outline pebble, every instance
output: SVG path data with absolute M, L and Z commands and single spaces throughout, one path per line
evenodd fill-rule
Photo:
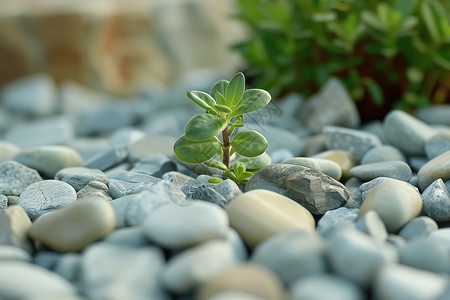
M 286 186 L 292 199 L 294 199 L 314 214 L 323 214 L 329 210 L 344 206 L 350 198 L 350 195 L 347 189 L 343 184 L 328 176 L 313 169 L 305 168 L 302 170 L 291 174 L 286 181 Z
M 440 178 L 444 181 L 450 180 L 450 150 L 439 155 L 431 160 L 427 163 L 419 170 L 418 175 L 418 183 L 421 190 L 425 190 L 428 186 L 436 180 Z
M 64 182 L 55 180 L 45 180 L 29 185 L 20 196 L 17 205 L 23 207 L 32 220 L 34 220 L 41 216 L 58 208 L 66 206 L 71 203 L 75 202 L 77 199 L 76 193 L 72 186 Z
M 390 233 L 394 233 L 414 218 L 420 214 L 422 207 L 422 200 L 419 193 L 407 183 L 397 180 L 387 180 L 380 183 L 373 188 L 362 205 L 357 218 L 360 218 L 370 210 L 374 210 L 380 217 Z
M 153 242 L 165 248 L 172 249 L 177 249 L 190 247 L 215 238 L 222 238 L 226 236 L 229 222 L 228 217 L 224 210 L 213 204 L 207 202 L 199 201 L 190 206 L 186 207 L 181 207 L 174 205 L 164 205 L 156 209 L 148 215 L 142 226 L 145 235 Z
M 91 181 L 83 188 L 77 192 L 77 199 L 80 200 L 86 198 L 101 198 L 107 201 L 111 201 L 112 197 L 110 196 L 108 186 L 101 182 L 97 181 Z
M 448 131 L 440 132 L 436 134 L 427 140 L 425 146 L 426 154 L 429 159 L 432 159 L 441 154 L 445 152 L 450 150 L 450 130 Z
M 429 124 L 439 124 L 446 125 L 450 126 L 450 117 L 449 119 L 450 111 L 450 105 L 446 104 L 443 104 L 439 105 L 435 105 L 427 107 L 417 109 L 415 112 L 415 116 L 419 119 Z
M 17 205 L 19 198 L 19 196 L 6 196 L 8 200 L 8 206 Z
M 146 156 L 141 159 L 135 163 L 134 163 L 133 167 L 130 171 L 139 173 L 143 173 L 149 175 L 157 177 L 161 177 L 164 173 L 177 170 L 176 164 L 163 154 L 154 153 Z M 165 167 L 165 170 L 161 169 Z
M 324 126 L 331 125 L 340 126 L 353 128 L 357 128 L 360 124 L 360 119 L 354 102 L 351 98 L 343 84 L 337 78 L 330 78 L 321 89 L 319 93 L 311 97 L 302 107 L 299 117 L 305 127 L 306 127 L 313 132 L 321 132 Z
M 230 221 L 231 226 L 238 232 L 249 247 L 252 248 L 263 241 L 273 236 L 289 231 L 301 228 L 311 230 L 315 230 L 315 222 L 313 217 L 309 211 L 302 206 L 288 198 L 274 192 L 266 190 L 252 190 L 241 195 L 232 200 L 226 208 Z
M 230 290 L 237 290 L 262 299 L 271 300 L 279 300 L 285 298 L 285 292 L 282 284 L 278 278 L 269 270 L 259 265 L 251 263 L 247 263 L 226 270 L 210 278 L 200 286 L 195 299 L 202 300 L 207 300 L 219 293 Z
M 422 156 L 411 156 L 413 157 L 409 157 L 409 164 L 414 171 L 417 172 L 429 161 L 426 157 Z
M 137 193 L 149 188 L 160 181 L 161 179 L 149 175 L 127 171 L 122 171 L 110 179 L 109 184 L 109 189 L 111 197 L 115 199 L 128 195 Z
M 362 165 L 367 164 L 380 162 L 393 161 L 401 161 L 406 162 L 406 159 L 402 152 L 395 147 L 388 145 L 381 145 L 370 150 L 362 157 L 361 162 Z
M 227 234 L 226 239 L 231 245 L 235 254 L 236 259 L 241 262 L 243 262 L 247 260 L 248 256 L 248 251 L 246 246 L 243 240 L 239 234 L 233 228 L 229 227 L 227 230 Z
M 345 150 L 349 152 L 355 157 L 356 161 L 360 161 L 365 154 L 371 149 L 381 145 L 381 142 L 377 136 L 371 133 L 359 130 L 333 126 L 326 126 L 323 130 L 323 134 L 325 135 L 326 143 L 328 149 L 338 149 Z
M 102 240 L 103 242 L 107 243 L 111 243 L 122 246 L 139 247 L 143 246 L 147 246 L 151 244 L 147 237 L 146 237 L 142 228 L 137 226 L 133 227 L 129 227 L 116 229 L 116 230 Z
M 110 143 L 112 148 L 123 146 L 129 146 L 136 142 L 145 137 L 145 132 L 141 130 L 130 127 L 125 127 L 117 130 L 112 133 L 110 137 Z
M 317 224 L 317 231 L 322 234 L 327 232 L 332 229 L 340 227 L 349 224 L 353 225 L 356 220 L 359 210 L 360 209 L 351 209 L 344 207 L 339 208 L 327 211 L 319 220 Z
M 402 237 L 398 235 L 394 234 L 388 234 L 388 238 L 386 239 L 386 243 L 391 245 L 395 247 L 395 249 L 399 250 L 402 247 L 406 245 L 406 240 Z
M 323 173 L 337 180 L 341 179 L 342 171 L 339 165 L 331 160 L 318 158 L 300 157 L 295 157 L 284 161 L 283 160 L 282 164 L 289 164 L 303 166 L 309 168 L 314 169 Z
M 411 241 L 398 250 L 400 263 L 411 267 L 437 273 L 445 273 L 450 271 L 450 257 L 446 248 L 435 241 L 427 239 L 421 239 L 417 240 Z
M 8 197 L 2 194 L 0 194 L 0 212 L 1 212 L 5 211 L 8 206 Z
M 237 264 L 233 249 L 229 242 L 222 240 L 212 240 L 190 248 L 171 258 L 168 262 L 166 267 L 161 274 L 162 285 L 169 291 L 176 294 L 185 294 L 190 292 L 216 275 Z
M 354 156 L 350 152 L 343 150 L 329 150 L 322 152 L 318 153 L 313 156 L 314 158 L 318 158 L 327 159 L 333 161 L 338 164 L 341 169 L 342 173 L 342 177 L 345 179 L 350 177 L 349 170 L 355 166 L 356 165 L 356 161 Z
M 386 177 L 379 177 L 369 181 L 362 184 L 361 184 L 359 188 L 361 192 L 363 200 L 364 201 L 372 190 L 372 189 L 381 183 L 387 181 L 392 181 L 397 182 L 398 180 L 392 178 Z M 419 192 L 418 188 L 410 184 L 408 185 L 413 188 L 418 194 Z
M 159 283 L 159 277 L 165 266 L 165 261 L 163 253 L 160 249 L 151 246 L 141 247 L 132 247 L 107 243 L 98 243 L 90 246 L 83 251 L 81 266 L 81 291 L 90 299 L 105 299 L 112 300 L 135 299 L 159 299 L 163 300 L 170 299 L 167 294 L 163 291 Z
M 450 180 L 446 180 L 448 181 L 445 181 L 445 185 L 449 193 L 450 193 Z
M 20 151 L 20 148 L 14 144 L 9 142 L 4 141 L 0 141 L 0 163 L 2 163 L 11 159 L 14 155 Z
M 194 201 L 199 200 L 206 201 L 218 205 L 224 209 L 228 202 L 225 198 L 212 188 L 204 185 L 198 186 L 193 186 L 189 185 L 187 186 L 183 186 L 181 189 L 186 196 L 186 198 Z
M 362 194 L 359 188 L 360 188 L 362 182 L 358 179 L 354 177 L 352 177 L 345 182 L 345 185 L 350 194 L 350 198 L 345 205 L 346 208 L 355 208 L 359 209 L 361 206 L 363 202 Z
M 0 194 L 3 194 L 9 196 L 11 195 L 18 196 L 31 184 L 35 183 L 42 180 L 38 173 L 34 170 L 14 161 L 8 161 L 0 164 Z
M 413 219 L 406 224 L 400 231 L 398 235 L 403 238 L 407 241 L 411 241 L 417 239 L 422 239 L 427 238 L 430 234 L 438 229 L 438 224 L 434 220 L 429 217 L 425 216 L 420 216 Z
M 97 169 L 101 171 L 105 171 L 125 161 L 128 157 L 128 148 L 124 146 L 119 146 L 104 151 L 97 154 L 93 156 L 84 162 L 83 167 L 93 169 Z
M 0 262 L 0 298 L 5 299 L 35 299 L 36 294 L 47 299 L 54 297 L 57 299 L 65 299 L 64 297 L 76 296 L 76 290 L 69 282 L 62 277 L 41 267 L 29 263 L 17 261 L 6 261 L 4 262 Z
M 52 118 L 48 118 L 30 122 L 12 128 L 4 135 L 4 140 L 15 144 L 24 150 L 36 147 L 48 145 L 64 145 L 69 143 L 74 137 L 74 127 L 71 121 L 64 117 L 56 117 Z
M 354 282 L 343 277 L 331 274 L 312 274 L 312 275 L 302 278 L 292 284 L 289 289 L 290 300 L 327 300 L 331 299 L 336 300 L 365 300 L 366 298 L 362 289 L 356 284 Z
M 20 152 L 14 156 L 12 159 L 35 170 L 49 178 L 54 178 L 57 172 L 65 168 L 82 166 L 82 157 L 73 149 L 65 146 L 42 146 Z
M 379 177 L 387 177 L 396 179 L 408 182 L 412 175 L 412 171 L 408 164 L 402 161 L 385 161 L 383 162 L 379 162 L 361 165 L 354 167 L 350 170 L 350 175 L 364 181 L 369 181 L 375 179 Z
M 92 199 L 84 199 L 71 204 L 63 208 L 43 216 L 36 220 L 31 227 L 28 233 L 31 238 L 39 241 L 51 249 L 60 252 L 78 252 L 91 243 L 108 235 L 115 228 L 115 223 L 114 212 L 110 204 L 102 199 Z
M 207 299 L 212 300 L 232 300 L 236 299 L 243 300 L 263 300 L 265 299 L 240 291 L 231 290 L 227 290 L 225 291 L 216 293 L 211 297 Z
M 61 256 L 58 260 L 53 270 L 57 274 L 61 276 L 70 282 L 74 284 L 78 284 L 78 282 L 80 275 L 81 255 L 74 253 L 68 253 Z
M 283 161 L 294 157 L 294 155 L 287 149 L 279 149 L 274 151 L 270 154 L 271 162 L 274 163 L 280 163 Z M 266 165 L 268 165 L 267 163 Z
M 386 240 L 388 236 L 388 233 L 385 226 L 383 222 L 375 211 L 368 211 L 364 216 L 357 220 L 355 224 L 355 228 L 366 234 L 372 238 L 376 243 L 383 244 Z
M 18 247 L 10 245 L 4 245 L 0 244 L 0 264 L 5 261 L 15 261 L 30 262 L 32 261 L 32 257 L 30 253 Z
M 4 211 L 0 213 L 0 245 L 8 245 L 17 247 L 25 250 L 30 253 L 33 252 L 33 247 L 30 241 L 27 236 L 27 233 L 32 223 L 30 219 L 25 211 L 22 207 L 18 206 L 10 206 Z
M 389 144 L 387 141 L 387 140 L 384 133 L 383 123 L 379 120 L 373 120 L 375 121 L 370 121 L 364 124 L 360 127 L 362 129 L 361 130 L 369 132 L 375 134 L 380 140 L 383 144 Z
M 159 135 L 147 135 L 129 146 L 129 155 L 131 161 L 136 161 L 141 159 L 150 154 L 154 153 L 158 153 L 163 154 L 169 157 L 173 155 L 173 146 L 176 140 L 177 139 L 171 136 Z
M 322 273 L 326 271 L 326 263 L 324 259 L 325 243 L 320 236 L 313 232 L 302 230 L 296 230 L 278 235 L 268 239 L 258 245 L 253 251 L 251 261 L 258 264 L 266 267 L 275 273 L 281 280 L 285 286 L 289 286 L 300 278 L 309 276 L 313 274 Z
M 391 264 L 383 267 L 378 273 L 375 280 L 373 288 L 374 300 L 399 299 L 413 299 L 422 300 L 435 299 L 444 292 L 449 281 L 444 277 L 434 273 L 413 268 L 397 264 Z
M 444 246 L 449 250 L 450 250 L 450 228 L 440 228 L 440 229 L 433 231 L 429 234 L 428 238 L 432 240 L 436 241 L 440 243 Z
M 349 228 L 344 228 L 334 232 L 328 239 L 329 244 L 326 252 L 326 256 L 330 264 L 331 268 L 334 272 L 355 282 L 364 287 L 369 288 L 380 268 L 384 265 L 396 262 L 398 259 L 396 250 L 391 245 L 381 245 L 373 241 L 370 237 L 355 229 Z
M 89 182 L 93 181 L 97 181 L 105 184 L 109 184 L 109 180 L 103 172 L 97 169 L 93 169 L 81 167 L 71 167 L 60 170 L 55 176 L 55 179 L 65 182 L 71 185 L 77 192 L 86 186 Z
M 409 156 L 418 155 L 416 156 L 421 156 L 425 155 L 425 142 L 435 134 L 434 130 L 428 125 L 405 112 L 398 110 L 393 110 L 385 118 L 383 123 L 385 135 L 389 143 L 399 149 L 405 154 Z
M 423 204 L 423 211 L 430 217 L 435 220 L 439 222 L 445 222 L 450 221 L 450 194 L 441 178 L 435 180 L 432 184 L 428 186 L 422 194 Z

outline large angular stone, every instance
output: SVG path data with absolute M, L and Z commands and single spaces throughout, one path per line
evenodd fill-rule
M 31 184 L 43 180 L 37 172 L 37 171 L 27 167 L 17 162 L 13 161 L 8 161 L 0 164 L 0 194 L 3 194 L 9 196 L 11 195 L 18 196 L 25 190 L 25 188 Z

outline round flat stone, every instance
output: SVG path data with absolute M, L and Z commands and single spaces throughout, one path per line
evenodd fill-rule
M 9 196 L 19 196 L 29 185 L 42 180 L 37 171 L 27 167 L 21 164 L 14 161 L 8 161 L 0 164 L 0 193 Z
M 330 160 L 318 158 L 300 157 L 296 157 L 283 161 L 282 164 L 289 164 L 302 166 L 317 170 L 337 180 L 341 178 L 342 174 L 342 170 L 338 164 Z
M 435 132 L 429 125 L 402 111 L 398 110 L 393 110 L 385 118 L 383 123 L 385 135 L 389 143 L 401 150 L 404 154 L 421 156 L 425 155 L 425 142 L 435 134 Z
M 419 170 L 418 175 L 418 183 L 421 190 L 425 190 L 428 186 L 436 180 L 440 178 L 444 181 L 450 180 L 450 150 L 439 155 L 431 160 L 427 163 Z
M 339 165 L 342 171 L 342 177 L 344 178 L 348 178 L 350 177 L 349 170 L 355 166 L 356 165 L 356 161 L 354 156 L 350 152 L 343 150 L 329 150 L 314 155 L 313 157 L 315 158 L 319 158 L 326 159 L 333 161 Z
M 383 145 L 371 149 L 364 155 L 361 161 L 361 164 L 367 164 L 379 162 L 390 161 L 402 161 L 406 162 L 406 159 L 402 152 L 395 147 L 388 145 Z
M 383 181 L 374 187 L 371 191 L 362 205 L 359 212 L 358 217 L 359 218 L 366 214 L 368 211 L 373 210 L 377 213 L 385 225 L 388 232 L 393 233 L 397 232 L 402 227 L 415 217 L 419 215 L 422 209 L 422 200 L 420 194 L 412 186 L 405 182 L 391 179 L 389 180 Z
M 425 146 L 426 153 L 428 158 L 431 159 L 445 152 L 450 150 L 450 130 L 448 131 L 440 132 L 436 134 L 432 137 L 427 140 Z
M 65 168 L 72 167 L 77 167 L 82 165 L 82 158 L 76 151 L 71 148 L 64 146 L 42 146 L 22 151 L 15 155 L 12 159 L 35 170 L 49 178 L 54 178 L 57 172 Z
M 23 207 L 32 220 L 36 219 L 40 216 L 53 210 L 67 205 L 76 201 L 77 197 L 76 193 L 72 186 L 64 182 L 55 180 L 45 180 L 29 185 L 20 196 L 17 205 Z
M 71 185 L 78 192 L 90 182 L 93 181 L 98 181 L 103 183 L 107 185 L 109 182 L 109 180 L 103 172 L 97 169 L 92 169 L 81 167 L 71 167 L 60 170 L 55 176 L 55 179 L 65 182 Z
M 84 199 L 71 204 L 65 207 L 43 216 L 36 220 L 31 227 L 28 233 L 31 238 L 39 241 L 51 249 L 60 252 L 78 252 L 91 243 L 108 235 L 115 228 L 115 217 L 114 212 L 110 204 L 101 198 L 99 199 Z
M 189 247 L 214 238 L 221 238 L 226 237 L 229 223 L 228 217 L 224 210 L 214 204 L 202 201 L 198 201 L 191 206 L 183 207 L 170 204 L 164 205 L 150 213 L 142 225 L 143 230 L 146 236 L 153 242 L 165 248 L 173 249 Z
M 270 237 L 289 231 L 301 228 L 309 230 L 314 230 L 315 226 L 315 222 L 313 217 L 307 209 L 290 199 L 279 194 L 265 190 L 253 190 L 243 194 L 232 200 L 226 208 L 230 221 L 231 226 L 240 234 L 246 243 L 251 248 Z
M 355 177 L 364 181 L 369 181 L 379 177 L 387 177 L 404 181 L 409 181 L 412 175 L 412 171 L 408 164 L 402 161 L 385 161 L 383 162 L 379 162 L 361 165 L 355 167 L 350 170 L 350 175 Z

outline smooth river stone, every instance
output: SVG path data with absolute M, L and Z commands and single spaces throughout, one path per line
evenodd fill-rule
M 214 238 L 223 238 L 227 236 L 228 226 L 229 222 L 228 217 L 224 210 L 218 206 L 204 201 L 199 201 L 190 206 L 184 207 L 168 204 L 161 206 L 149 214 L 142 225 L 144 233 L 150 240 L 159 245 L 166 248 L 173 249 L 189 247 Z
M 437 156 L 449 150 L 450 150 L 450 130 L 447 131 L 439 132 L 432 137 L 426 141 L 425 148 L 427 156 L 430 160 Z
M 82 166 L 82 157 L 73 149 L 65 146 L 42 146 L 23 151 L 15 155 L 12 159 L 35 170 L 49 178 L 54 178 L 57 172 L 65 168 Z
M 282 164 L 289 164 L 302 166 L 317 170 L 337 180 L 341 179 L 342 173 L 340 166 L 336 163 L 330 160 L 318 158 L 300 157 L 296 157 L 283 161 Z
M 422 209 L 422 200 L 420 194 L 412 186 L 405 182 L 397 180 L 386 180 L 374 187 L 365 200 L 360 209 L 358 216 L 359 218 L 365 215 L 368 211 L 373 210 L 377 213 L 385 225 L 388 232 L 393 233 L 397 232 L 402 227 L 414 218 L 419 215 Z
M 406 162 L 406 159 L 402 152 L 395 147 L 394 147 L 390 145 L 381 145 L 370 150 L 364 155 L 361 161 L 361 164 L 367 164 L 386 161 L 402 161 Z
M 201 285 L 197 293 L 196 299 L 201 300 L 206 300 L 210 299 L 215 295 L 222 292 L 230 290 L 244 292 L 250 295 L 253 295 L 262 299 L 271 300 L 279 300 L 285 298 L 285 293 L 283 285 L 276 275 L 266 268 L 257 264 L 251 263 L 246 263 L 224 271 L 213 277 Z
M 60 170 L 55 176 L 55 179 L 65 182 L 71 185 L 77 192 L 84 188 L 89 182 L 94 181 L 98 181 L 103 183 L 107 185 L 109 182 L 109 180 L 103 172 L 97 169 L 93 169 L 81 167 L 71 167 Z
M 315 221 L 312 215 L 307 209 L 290 199 L 277 193 L 266 190 L 252 190 L 241 195 L 231 201 L 226 208 L 230 221 L 231 226 L 238 232 L 249 247 L 252 248 L 261 242 L 273 236 L 289 231 L 303 228 L 309 230 L 314 230 L 315 226 Z
M 305 207 L 314 214 L 323 214 L 329 210 L 344 206 L 350 198 L 350 194 L 346 187 L 341 183 L 330 177 L 314 169 L 304 168 L 304 170 L 291 174 L 286 181 L 286 186 L 291 196 L 290 197 Z
M 4 141 L 0 141 L 0 163 L 7 161 L 13 156 L 20 151 L 20 148 L 14 144 L 9 142 Z
M 349 170 L 355 166 L 356 165 L 356 161 L 354 156 L 350 152 L 343 150 L 329 150 L 314 155 L 313 157 L 315 158 L 319 158 L 326 159 L 333 161 L 339 165 L 342 171 L 342 177 L 344 178 L 348 178 L 350 177 Z
M 421 190 L 425 190 L 428 186 L 436 180 L 440 178 L 445 182 L 450 179 L 450 150 L 443 153 L 431 160 L 427 163 L 419 170 L 417 180 L 418 178 L 418 183 Z
M 16 205 L 8 207 L 5 211 L 0 212 L 0 245 L 9 245 L 21 248 L 29 252 L 33 252 L 33 247 L 28 237 L 27 236 L 27 232 L 32 224 L 30 219 L 25 210 L 19 206 Z
M 30 237 L 41 242 L 53 250 L 60 252 L 78 252 L 91 243 L 108 235 L 115 228 L 115 218 L 114 211 L 109 203 L 102 199 L 93 198 L 80 200 L 65 207 L 43 216 L 34 222 L 28 233 Z
M 355 177 L 364 181 L 369 181 L 379 177 L 387 177 L 404 181 L 409 181 L 412 175 L 412 171 L 408 164 L 402 161 L 385 161 L 383 162 L 379 162 L 361 165 L 355 167 L 350 170 L 350 174 Z
M 398 110 L 393 110 L 385 118 L 383 123 L 385 135 L 389 143 L 401 150 L 405 154 L 409 156 L 425 156 L 425 142 L 435 134 L 435 132 L 429 125 L 402 111 Z

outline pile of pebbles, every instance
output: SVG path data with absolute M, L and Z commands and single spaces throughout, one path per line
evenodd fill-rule
M 450 105 L 442 105 L 418 110 L 414 117 L 401 111 L 391 111 L 384 120 L 361 125 L 354 104 L 339 81 L 331 79 L 319 93 L 307 101 L 294 94 L 248 117 L 248 127 L 259 130 L 269 141 L 268 153 L 272 163 L 256 172 L 244 187 L 227 179 L 215 185 L 207 181 L 218 174 L 210 167 L 182 163 L 173 157 L 172 145 L 195 110 L 177 91 L 211 86 L 212 76 L 197 76 L 196 86 L 190 81 L 182 82 L 171 91 L 143 95 L 133 101 L 96 102 L 91 93 L 74 86 L 66 86 L 58 93 L 48 77 L 40 75 L 13 84 L 3 89 L 0 105 L 0 299 L 54 300 L 109 299 L 198 299 L 231 300 L 334 299 L 351 300 L 374 299 L 450 299 L 450 206 Z M 94 109 L 85 110 L 83 102 L 95 103 Z

